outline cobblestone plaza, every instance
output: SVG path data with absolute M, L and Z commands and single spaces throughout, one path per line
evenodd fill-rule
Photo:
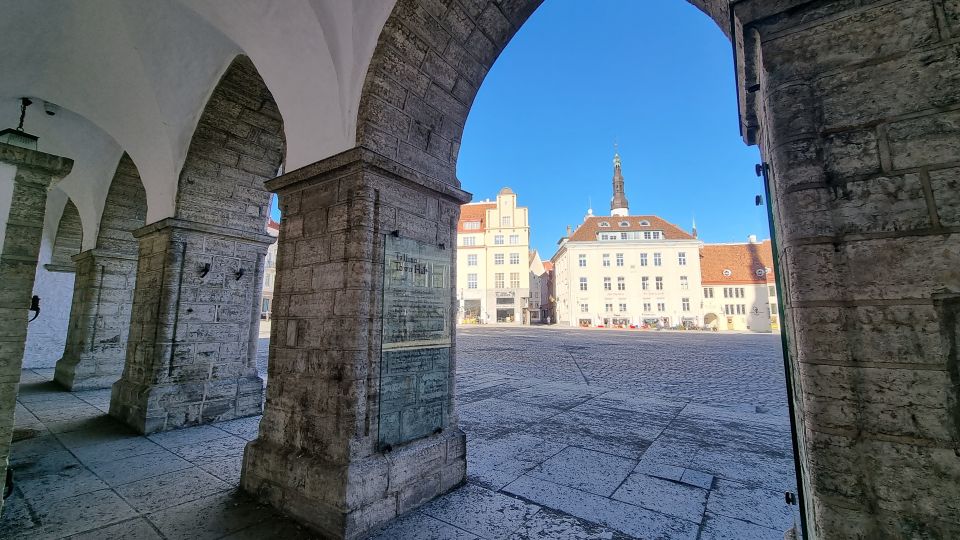
M 783 492 L 796 490 L 778 336 L 640 331 L 476 327 L 457 331 L 459 423 L 468 435 L 468 484 L 396 521 L 374 537 L 378 539 L 585 539 L 590 538 L 779 539 L 793 523 L 792 509 L 783 503 Z M 52 370 L 26 370 L 17 407 L 18 434 L 11 458 L 17 486 L 0 523 L 0 529 L 16 538 L 312 538 L 306 530 L 237 492 L 244 444 L 256 437 L 259 416 L 142 437 L 105 415 L 110 391 L 64 392 L 51 383 Z M 265 360 L 267 340 L 260 340 L 260 357 Z

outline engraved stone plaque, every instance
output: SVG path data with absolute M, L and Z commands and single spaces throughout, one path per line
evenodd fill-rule
M 388 236 L 385 243 L 383 299 L 383 334 L 380 366 L 379 407 L 379 445 L 382 449 L 426 436 L 443 427 L 449 393 L 450 348 L 451 344 L 450 312 L 451 306 L 450 254 L 439 247 L 409 239 Z

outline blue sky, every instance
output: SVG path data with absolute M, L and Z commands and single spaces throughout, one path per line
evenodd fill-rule
M 457 170 L 463 188 L 474 194 L 474 201 L 492 198 L 501 187 L 510 186 L 518 195 L 518 203 L 530 207 L 531 243 L 545 259 L 553 254 L 566 226 L 580 224 L 591 200 L 595 214 L 609 214 L 614 139 L 618 140 L 631 214 L 656 214 L 688 230 L 695 215 L 700 237 L 707 242 L 745 241 L 749 234 L 769 237 L 765 208 L 754 206 L 754 196 L 763 190 L 753 171 L 760 155 L 756 147 L 747 147 L 739 136 L 731 46 L 714 22 L 684 0 L 605 0 L 599 1 L 547 0 L 530 18 L 500 56 L 481 87 L 465 127 Z
M 738 132 L 736 96 L 730 45 L 714 22 L 684 0 L 547 0 L 529 19 L 500 56 L 481 87 L 465 127 L 457 170 L 463 188 L 474 194 L 474 201 L 493 198 L 502 186 L 510 186 L 530 212 L 531 244 L 545 259 L 552 256 L 567 225 L 579 225 L 591 201 L 596 215 L 609 214 L 614 140 L 619 144 L 631 214 L 656 214 L 688 230 L 695 216 L 700 238 L 707 242 L 745 241 L 751 233 L 763 238 L 769 237 L 765 207 L 754 207 L 754 196 L 763 190 L 753 171 L 760 157 L 756 148 L 744 145 Z

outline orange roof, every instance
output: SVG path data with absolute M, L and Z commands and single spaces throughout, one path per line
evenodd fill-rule
M 649 231 L 662 231 L 664 240 L 691 240 L 696 238 L 674 225 L 654 215 L 642 215 L 640 216 L 599 216 L 589 217 L 574 231 L 569 240 L 574 241 L 596 241 L 600 232 Z M 601 222 L 609 223 L 609 227 L 600 227 Z M 624 221 L 628 222 L 629 226 L 623 227 L 619 225 Z M 641 222 L 647 222 L 649 225 L 640 225 Z
M 551 273 L 554 269 L 554 263 L 551 261 L 543 261 L 542 263 L 545 270 Z
M 267 228 L 279 231 L 280 227 L 280 223 L 276 221 L 275 222 L 272 218 L 268 218 Z
M 701 251 L 701 275 L 703 284 L 762 284 L 774 282 L 772 250 L 770 239 L 759 243 L 723 244 L 704 245 Z M 758 270 L 764 271 L 758 276 Z M 725 271 L 729 271 L 729 275 L 725 275 Z
M 462 205 L 461 210 L 460 217 L 457 228 L 458 233 L 474 233 L 486 231 L 486 210 L 496 208 L 496 203 L 478 203 L 476 204 L 470 204 Z M 466 230 L 463 226 L 465 222 L 480 222 L 480 228 Z

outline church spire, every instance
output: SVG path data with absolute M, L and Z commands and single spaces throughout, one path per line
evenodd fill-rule
M 615 149 L 614 164 L 613 187 L 613 196 L 611 200 L 611 215 L 616 216 L 628 216 L 628 203 L 624 189 L 624 181 L 621 170 L 621 160 L 619 155 Z

